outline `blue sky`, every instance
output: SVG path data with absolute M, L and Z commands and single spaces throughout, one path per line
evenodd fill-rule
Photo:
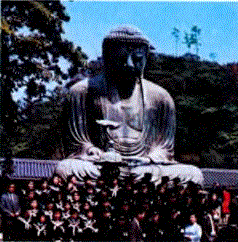
M 187 51 L 186 45 L 181 44 L 185 31 L 189 32 L 193 25 L 197 25 L 201 30 L 200 40 L 201 44 L 199 54 L 202 60 L 210 60 L 209 53 L 214 52 L 217 56 L 216 61 L 222 64 L 238 62 L 238 2 L 200 2 L 192 1 L 188 2 L 184 1 L 177 2 L 149 1 L 133 2 L 125 1 L 62 1 L 67 13 L 71 17 L 70 21 L 63 26 L 65 33 L 64 37 L 72 41 L 76 45 L 82 47 L 82 50 L 88 55 L 89 59 L 95 59 L 101 55 L 101 46 L 104 36 L 113 28 L 119 25 L 131 24 L 136 26 L 141 29 L 143 33 L 147 35 L 156 49 L 158 53 L 163 53 L 169 55 L 175 55 L 175 41 L 171 33 L 174 27 L 178 28 L 181 32 L 181 39 L 178 52 L 179 55 L 184 55 Z M 25 86 L 17 92 L 12 94 L 15 100 L 21 99 L 24 95 Z M 69 63 L 65 61 L 61 61 L 62 66 L 66 69 Z M 47 88 L 52 89 L 55 87 L 55 83 L 50 83 Z
M 183 41 L 184 31 L 189 32 L 193 25 L 197 25 L 201 30 L 200 40 L 201 44 L 199 54 L 202 60 L 210 60 L 209 54 L 212 52 L 216 53 L 218 62 L 222 64 L 238 61 L 238 2 L 171 2 L 151 1 L 133 2 L 123 1 L 118 2 L 110 1 L 63 1 L 66 11 L 71 18 L 69 22 L 64 24 L 65 37 L 72 41 L 83 49 L 90 59 L 94 59 L 101 54 L 101 44 L 104 36 L 114 27 L 120 25 L 131 24 L 136 26 L 141 29 L 143 33 L 147 35 L 159 53 L 171 55 L 175 54 L 175 41 L 171 33 L 174 27 L 178 28 L 181 32 L 181 42 Z M 187 49 L 185 45 L 180 43 L 178 54 L 182 55 L 186 53 Z

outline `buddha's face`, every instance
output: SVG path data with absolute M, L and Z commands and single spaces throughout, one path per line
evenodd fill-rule
M 148 49 L 149 48 L 145 45 L 134 43 L 120 42 L 116 42 L 118 43 L 113 43 L 112 45 L 108 46 L 108 50 L 106 53 L 106 57 L 105 61 L 106 63 L 109 67 L 111 71 L 120 75 L 136 77 L 141 77 L 143 73 L 146 64 Z

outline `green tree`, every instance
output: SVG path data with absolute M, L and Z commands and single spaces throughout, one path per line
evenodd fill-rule
M 213 52 L 212 51 L 209 55 L 210 58 L 214 63 L 217 58 L 217 54 Z
M 200 28 L 199 29 L 196 25 L 191 28 L 190 33 L 185 32 L 184 38 L 184 42 L 183 43 L 187 45 L 189 54 L 191 52 L 191 48 L 194 44 L 196 50 L 196 54 L 198 57 L 199 52 L 199 48 L 201 45 L 199 37 L 200 37 L 201 33 L 201 29 Z
M 231 157 L 238 157 L 238 127 L 237 123 L 238 117 L 238 100 L 236 94 L 238 90 L 235 64 L 222 66 L 215 62 L 201 61 L 180 57 L 178 58 L 161 54 L 159 55 L 150 55 L 146 67 L 145 78 L 159 84 L 170 92 L 175 101 L 177 117 L 176 141 L 175 144 L 176 149 L 175 153 L 176 157 L 179 161 L 183 162 L 185 161 L 181 158 L 183 154 L 197 154 L 200 158 L 200 163 L 195 164 L 203 167 L 216 167 L 237 168 L 237 162 Z
M 12 151 L 12 140 L 16 140 L 19 129 L 20 123 L 24 118 L 20 117 L 20 106 L 12 98 L 13 91 L 17 91 L 20 87 L 26 87 L 27 99 L 30 104 L 34 103 L 36 100 L 41 101 L 46 93 L 46 84 L 52 82 L 61 83 L 69 77 L 74 75 L 77 71 L 77 68 L 83 66 L 87 56 L 82 52 L 80 47 L 75 47 L 73 43 L 63 38 L 63 23 L 71 20 L 65 11 L 65 7 L 58 1 L 30 1 L 3 1 L 1 8 L 1 40 L 2 44 L 1 59 L 2 63 L 1 80 L 1 118 L 1 157 Z M 68 61 L 70 67 L 66 71 L 61 67 L 60 62 L 61 59 Z
M 174 36 L 175 40 L 175 55 L 178 56 L 178 45 L 180 38 L 180 30 L 175 27 L 174 26 L 172 33 L 170 33 Z
M 192 42 L 195 46 L 196 50 L 196 54 L 198 57 L 199 50 L 199 46 L 201 46 L 200 39 L 199 41 L 199 37 L 201 34 L 201 30 L 202 29 L 198 28 L 199 27 L 195 25 L 195 27 L 194 25 L 191 29 L 191 34 Z

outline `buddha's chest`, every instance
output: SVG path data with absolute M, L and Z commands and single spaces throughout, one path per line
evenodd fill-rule
M 122 143 L 127 142 L 131 143 L 141 138 L 142 130 L 143 132 L 144 114 L 144 107 L 143 98 L 140 92 L 137 89 L 130 98 L 126 100 L 122 100 L 118 99 L 112 101 L 106 98 L 101 98 L 100 102 L 101 106 L 103 119 L 96 121 L 101 125 L 105 127 L 108 135 L 115 140 L 121 140 Z

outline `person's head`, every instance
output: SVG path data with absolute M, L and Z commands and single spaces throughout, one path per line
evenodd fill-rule
M 48 181 L 47 180 L 43 180 L 41 184 L 41 187 L 43 190 L 48 188 Z
M 147 184 L 143 184 L 142 187 L 142 193 L 147 194 L 149 191 Z
M 59 176 L 55 175 L 54 174 L 53 180 L 53 184 L 56 186 L 58 186 L 60 182 Z
M 109 201 L 104 201 L 102 205 L 105 209 L 107 209 L 111 207 L 111 202 Z
M 109 34 L 104 38 L 102 47 L 103 51 L 103 59 L 105 66 L 107 70 L 113 73 L 135 77 L 141 77 L 146 64 L 147 57 L 149 49 L 151 46 L 148 39 L 144 36 L 138 28 L 131 27 L 127 26 L 123 27 L 122 26 L 111 30 Z
M 158 192 L 160 193 L 158 194 L 164 194 L 166 191 L 166 187 L 164 186 L 162 186 L 160 187 Z
M 141 210 L 137 212 L 136 217 L 138 220 L 139 221 L 143 221 L 145 219 L 146 215 L 146 211 L 142 210 Z
M 128 182 L 127 184 L 126 182 L 125 188 L 127 191 L 131 191 L 132 189 L 132 184 Z
M 80 194 L 78 192 L 74 192 L 73 196 L 73 200 L 77 202 L 80 201 Z
M 39 220 L 41 223 L 45 223 L 46 221 L 46 216 L 44 214 L 40 214 L 39 219 Z
M 71 207 L 71 203 L 70 202 L 66 202 L 64 205 L 64 211 L 70 211 Z
M 99 188 L 105 187 L 104 186 L 105 184 L 105 180 L 103 178 L 99 178 L 97 181 L 96 187 L 97 186 Z
M 87 213 L 87 218 L 89 219 L 93 219 L 94 218 L 94 214 L 92 210 L 89 210 Z
M 46 206 L 46 208 L 49 212 L 50 211 L 54 209 L 54 203 L 50 202 L 48 202 Z
M 88 187 L 87 189 L 87 193 L 91 195 L 94 194 L 94 188 L 92 187 Z
M 110 219 L 112 215 L 110 211 L 104 211 L 102 216 L 103 216 L 104 219 Z
M 216 201 L 217 199 L 217 194 L 215 193 L 213 193 L 211 197 L 212 201 Z
M 85 202 L 83 205 L 84 212 L 85 211 L 87 211 L 91 209 L 90 203 L 89 202 Z
M 27 185 L 27 186 L 29 190 L 34 190 L 35 186 L 34 181 L 29 181 Z
M 87 178 L 85 181 L 85 186 L 88 187 L 93 187 L 94 185 L 93 181 L 91 180 L 93 179 Z
M 37 199 L 36 201 L 35 199 L 31 201 L 30 205 L 32 209 L 37 209 L 38 208 L 38 204 Z
M 191 224 L 193 224 L 197 222 L 197 219 L 195 214 L 190 214 L 189 220 Z
M 56 212 L 55 210 L 53 216 L 54 220 L 59 221 L 61 219 L 61 215 L 62 215 L 60 210 L 56 210 Z
M 219 212 L 218 213 L 217 209 L 213 208 L 211 210 L 211 214 L 214 220 L 217 221 L 220 219 Z
M 169 203 L 173 204 L 176 203 L 177 199 L 176 194 L 175 193 L 171 193 L 169 197 Z
M 14 193 L 16 189 L 16 187 L 14 183 L 10 183 L 8 187 L 8 192 L 10 193 Z
M 116 178 L 114 178 L 112 184 L 113 182 L 113 186 L 117 186 L 118 184 L 118 179 Z
M 76 210 L 72 210 L 71 214 L 71 218 L 76 219 L 79 217 L 78 211 Z
M 160 217 L 159 213 L 155 213 L 152 215 L 152 219 L 151 220 L 155 223 L 159 223 Z
M 161 180 L 161 185 L 165 185 L 166 184 L 169 182 L 169 177 L 167 176 L 163 176 Z
M 72 176 L 70 180 L 71 183 L 75 185 L 78 184 L 78 180 L 76 176 Z

